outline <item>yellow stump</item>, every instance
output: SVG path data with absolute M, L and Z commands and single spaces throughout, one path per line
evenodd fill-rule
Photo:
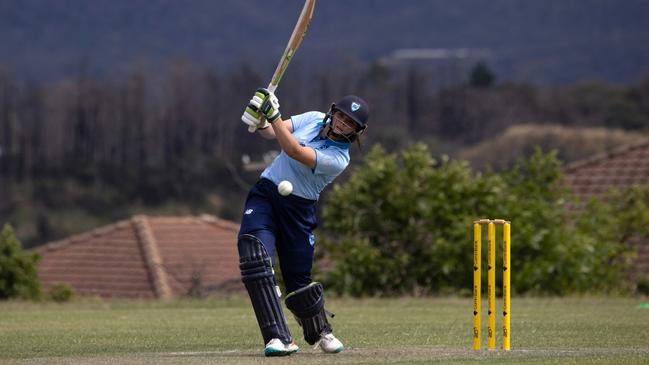
M 503 350 L 510 351 L 510 338 L 511 334 L 510 321 L 510 275 L 511 269 L 510 265 L 511 237 L 511 228 L 509 223 L 505 223 L 503 226 L 503 297 Z
M 481 225 L 478 223 L 474 223 L 474 242 L 473 265 L 473 350 L 479 350 L 481 345 L 481 323 L 480 319 L 481 299 L 481 244 L 482 240 L 481 235 Z
M 488 225 L 488 349 L 493 351 L 496 347 L 496 307 L 495 284 L 496 286 L 495 273 L 495 224 L 491 221 Z
M 474 226 L 473 303 L 473 350 L 479 350 L 481 346 L 481 279 L 482 224 L 487 225 L 488 245 L 487 249 L 488 259 L 488 270 L 487 274 L 488 286 L 488 350 L 495 350 L 497 333 L 496 326 L 496 277 L 495 273 L 496 267 L 496 225 L 503 225 L 503 231 L 503 320 L 502 325 L 503 333 L 502 338 L 503 342 L 502 349 L 509 352 L 511 348 L 511 330 L 510 326 L 511 304 L 510 300 L 511 288 L 511 225 L 509 221 L 502 219 L 480 219 L 474 221 Z

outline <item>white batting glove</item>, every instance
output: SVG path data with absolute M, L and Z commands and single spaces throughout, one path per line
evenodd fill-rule
M 259 127 L 261 122 L 260 119 L 259 106 L 262 103 L 256 100 L 261 98 L 265 96 L 261 93 L 255 92 L 255 94 L 249 102 L 241 117 L 241 121 L 248 125 L 248 129 L 249 127 L 253 131 Z
M 257 112 L 260 116 L 260 117 L 265 118 L 268 122 L 272 123 L 281 117 L 279 110 L 279 102 L 275 94 L 264 88 L 257 89 L 255 96 L 251 100 L 249 106 L 250 109 Z
M 253 97 L 249 102 L 241 118 L 244 123 L 249 126 L 249 131 L 253 132 L 257 129 L 266 129 L 269 125 L 265 118 L 263 114 L 259 112 L 260 107 L 263 103 L 267 95 L 259 90 L 263 89 L 258 89 Z
M 274 93 L 266 89 L 259 90 L 267 96 L 264 101 L 259 108 L 259 111 L 267 118 L 268 122 L 273 123 L 281 117 L 281 114 L 279 109 L 280 105 L 278 99 Z
M 244 123 L 253 131 L 257 129 L 266 129 L 269 125 L 265 118 L 261 122 L 259 119 L 255 118 L 255 114 L 259 114 L 253 110 L 250 110 L 248 106 L 241 117 L 242 122 Z

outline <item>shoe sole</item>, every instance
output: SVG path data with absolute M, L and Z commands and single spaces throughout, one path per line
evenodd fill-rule
M 292 354 L 297 352 L 299 349 L 292 350 L 288 351 L 269 349 L 265 349 L 263 354 L 267 357 L 275 357 L 288 356 Z
M 340 346 L 342 347 L 337 348 L 333 351 L 326 351 L 323 349 L 322 351 L 325 353 L 332 354 L 336 354 L 342 352 L 344 350 L 344 346 Z

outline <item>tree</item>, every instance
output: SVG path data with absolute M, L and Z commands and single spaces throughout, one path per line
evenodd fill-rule
M 31 254 L 24 252 L 20 243 L 15 237 L 14 232 L 9 224 L 5 224 L 0 234 L 0 299 L 18 298 L 23 299 L 39 299 L 41 296 L 41 288 L 37 273 L 37 264 L 40 259 L 39 254 Z
M 320 240 L 335 268 L 325 279 L 329 287 L 341 293 L 356 295 L 394 295 L 423 293 L 460 292 L 471 289 L 472 271 L 472 250 L 471 229 L 473 220 L 479 218 L 503 218 L 512 220 L 512 279 L 514 292 L 556 294 L 613 290 L 620 284 L 628 250 L 620 241 L 599 231 L 580 230 L 566 205 L 571 201 L 567 191 L 562 187 L 561 165 L 554 153 L 545 154 L 538 150 L 529 160 L 522 160 L 511 170 L 501 174 L 472 172 L 466 162 L 443 158 L 439 161 L 433 159 L 425 146 L 417 144 L 396 154 L 387 154 L 379 147 L 375 147 L 345 185 L 334 185 L 323 208 L 324 235 Z
M 493 86 L 495 79 L 495 75 L 488 67 L 484 62 L 478 62 L 472 69 L 470 75 L 470 82 L 471 86 L 479 88 L 489 88 Z

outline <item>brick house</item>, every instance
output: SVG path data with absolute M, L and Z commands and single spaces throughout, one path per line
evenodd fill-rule
M 649 186 L 649 140 L 626 146 L 579 161 L 567 165 L 564 170 L 568 186 L 583 202 L 593 198 L 602 198 L 613 189 L 622 190 L 635 185 L 642 186 Z M 637 249 L 637 258 L 634 266 L 638 272 L 649 274 L 649 240 L 636 239 L 632 243 Z
M 42 257 L 39 267 L 39 276 L 45 290 L 57 283 L 65 283 L 71 286 L 78 295 L 89 295 L 107 298 L 121 298 L 166 299 L 187 295 L 203 296 L 211 292 L 230 292 L 243 290 L 239 274 L 236 240 L 239 228 L 237 224 L 210 216 L 190 217 L 152 217 L 140 215 L 127 220 L 122 221 L 62 240 L 48 243 L 35 249 Z

